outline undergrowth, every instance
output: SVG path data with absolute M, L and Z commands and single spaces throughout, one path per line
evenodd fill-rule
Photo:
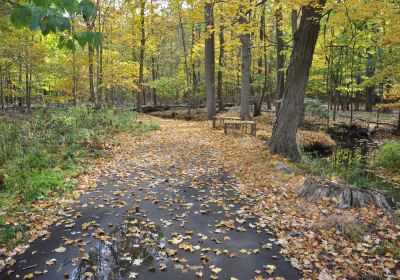
M 400 203 L 400 196 L 397 188 L 395 188 L 394 183 L 376 174 L 375 168 L 383 168 L 388 170 L 396 166 L 398 149 L 396 150 L 396 143 L 390 142 L 380 147 L 376 152 L 368 156 L 363 156 L 365 147 L 359 147 L 352 149 L 337 147 L 334 153 L 327 158 L 310 153 L 303 152 L 303 161 L 300 165 L 307 173 L 316 176 L 334 179 L 340 179 L 353 186 L 364 189 L 374 189 L 382 191 L 392 198 L 398 203 Z
M 102 156 L 108 140 L 117 133 L 133 132 L 139 134 L 161 128 L 156 124 L 145 124 L 136 120 L 136 116 L 134 112 L 106 108 L 98 110 L 84 105 L 65 109 L 47 109 L 28 116 L 18 113 L 8 114 L 0 118 L 0 244 L 14 244 L 14 240 L 25 231 L 20 225 L 14 226 L 6 222 L 7 218 L 27 209 L 36 201 L 47 200 L 52 193 L 56 192 L 60 194 L 75 187 L 73 180 L 68 179 L 84 170 L 85 163 L 89 162 L 90 158 Z

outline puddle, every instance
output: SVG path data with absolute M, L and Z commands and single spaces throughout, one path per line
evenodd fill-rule
M 84 279 L 102 280 L 127 278 L 130 273 L 134 271 L 138 264 L 150 264 L 155 261 L 159 261 L 165 258 L 165 252 L 161 249 L 165 247 L 165 239 L 161 228 L 157 225 L 149 221 L 133 219 L 123 221 L 123 224 L 117 227 L 107 236 L 111 237 L 106 241 L 99 241 L 95 248 L 92 248 L 74 271 L 70 275 L 69 279 L 79 280 Z

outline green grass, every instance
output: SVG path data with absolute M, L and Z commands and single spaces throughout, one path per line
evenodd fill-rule
M 137 121 L 135 112 L 105 108 L 98 110 L 84 105 L 65 109 L 49 109 L 40 112 L 36 112 L 29 116 L 22 114 L 0 116 L 0 176 L 5 177 L 5 185 L 0 186 L 0 244 L 4 243 L 13 245 L 16 238 L 21 230 L 20 227 L 7 222 L 7 218 L 13 217 L 17 219 L 20 212 L 27 213 L 35 209 L 34 202 L 39 201 L 45 201 L 54 192 L 61 194 L 74 188 L 75 184 L 70 178 L 84 172 L 84 166 L 93 158 L 98 158 L 104 156 L 104 144 L 111 140 L 113 136 L 119 133 L 132 133 L 141 134 L 161 128 L 158 124 L 147 124 Z
M 375 160 L 374 164 L 379 167 L 382 167 L 392 171 L 395 171 L 400 172 L 400 141 L 390 141 L 381 146 L 378 151 Z
M 5 225 L 0 227 L 0 244 L 7 244 L 7 249 L 11 249 L 19 243 L 28 241 L 28 235 L 26 229 L 26 227 L 22 225 L 14 225 L 8 224 L 10 225 Z
M 366 171 L 373 169 L 377 164 L 375 159 L 374 164 L 362 156 L 363 152 L 361 150 L 361 146 L 352 151 L 351 149 L 337 147 L 337 149 L 332 157 L 331 155 L 328 160 L 317 156 L 313 156 L 310 154 L 304 154 L 303 158 L 304 160 L 300 166 L 312 175 L 331 178 L 333 177 L 342 179 L 353 186 L 360 188 L 372 188 L 387 191 L 391 196 L 391 191 L 393 187 L 388 181 L 385 181 L 371 173 Z M 394 198 L 398 201 L 398 196 Z M 378 151 L 378 156 L 380 152 Z

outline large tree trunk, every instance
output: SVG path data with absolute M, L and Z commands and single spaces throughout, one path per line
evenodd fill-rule
M 298 28 L 297 24 L 298 18 L 298 11 L 294 9 L 291 12 L 291 22 L 292 32 L 293 48 L 295 44 L 295 33 L 297 32 Z M 305 108 L 304 101 L 302 105 L 301 114 L 299 120 L 299 127 L 303 126 L 304 125 L 305 113 Z
M 276 107 L 276 113 L 278 114 L 281 104 L 284 93 L 285 79 L 284 66 L 284 56 L 283 52 L 284 44 L 283 40 L 282 21 L 282 10 L 280 7 L 276 12 L 276 20 L 275 24 L 276 34 L 276 40 L 277 46 L 276 50 L 277 52 L 277 61 L 276 65 L 277 69 L 276 74 L 277 72 L 276 83 L 276 100 L 277 98 Z
M 296 137 L 298 125 L 309 77 L 309 71 L 311 66 L 316 43 L 320 27 L 320 22 L 322 15 L 322 8 L 325 4 L 327 0 L 319 0 L 319 6 L 309 5 L 303 7 L 299 28 L 296 33 L 294 47 L 288 68 L 287 77 L 287 82 L 285 87 L 284 96 L 273 131 L 269 147 L 271 153 L 282 154 L 294 161 L 299 161 L 301 157 L 298 149 Z
M 242 120 L 250 120 L 250 103 L 249 105 L 251 77 L 250 75 L 251 65 L 251 40 L 250 33 L 247 33 L 240 35 L 241 47 L 241 88 L 240 111 L 240 116 Z M 240 21 L 243 24 L 247 24 L 248 20 L 246 17 L 242 17 Z
M 225 110 L 223 98 L 223 74 L 222 69 L 224 66 L 224 60 L 225 46 L 224 31 L 224 27 L 220 27 L 219 38 L 219 45 L 220 43 L 219 50 L 219 66 L 217 76 L 217 92 L 218 106 L 219 112 L 221 112 Z
M 398 121 L 396 132 L 397 135 L 400 135 L 400 108 L 399 106 Z
M 216 115 L 215 96 L 215 34 L 213 30 L 214 26 L 213 11 L 213 4 L 206 2 L 205 5 L 205 16 L 206 28 L 205 51 L 205 73 L 206 93 L 207 115 L 208 119 L 212 119 Z

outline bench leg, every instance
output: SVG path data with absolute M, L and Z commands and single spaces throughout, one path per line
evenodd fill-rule
M 227 125 L 225 122 L 224 127 L 224 134 L 227 135 Z
M 215 130 L 216 127 L 216 119 L 213 119 L 212 121 L 212 125 Z

